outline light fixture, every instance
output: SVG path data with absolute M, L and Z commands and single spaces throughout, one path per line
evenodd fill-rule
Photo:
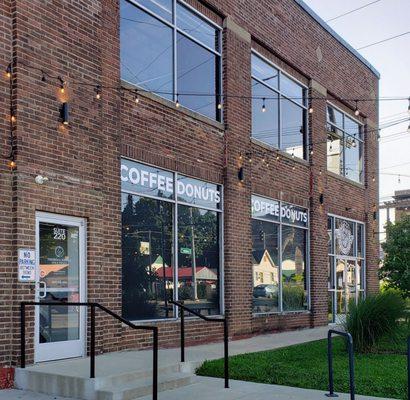
M 7 78 L 9 78 L 10 80 L 12 73 L 12 68 L 11 63 L 9 64 L 8 65 L 6 69 L 6 74 Z
M 242 184 L 244 181 L 244 170 L 242 165 L 238 170 L 238 179 Z
M 243 160 L 243 156 L 241 152 L 240 154 L 239 156 L 239 160 L 243 161 L 241 160 Z
M 179 108 L 180 106 L 179 100 L 179 96 L 180 95 L 176 94 L 176 103 L 175 104 L 176 108 Z
M 360 115 L 360 111 L 358 107 L 358 100 L 355 100 L 356 105 L 355 110 L 355 115 L 358 116 Z
M 293 147 L 292 152 L 292 154 L 291 155 L 293 160 L 295 158 L 295 154 L 294 153 L 295 149 Z
M 101 86 L 99 85 L 97 85 L 94 90 L 96 94 L 95 98 L 98 100 L 102 99 L 101 98 Z
M 375 182 L 376 180 L 375 176 L 372 177 L 372 182 Z
M 65 93 L 65 89 L 66 83 L 63 78 L 59 76 L 58 79 L 60 82 L 60 93 L 63 94 Z
M 277 154 L 276 156 L 276 160 L 280 161 L 278 160 L 280 160 L 280 156 L 278 152 Z
M 311 107 L 310 106 L 308 110 L 309 114 L 311 114 L 315 111 L 314 110 L 312 106 Z
M 64 125 L 68 125 L 69 123 L 69 106 L 67 102 L 63 102 L 60 108 L 60 120 Z
M 138 90 L 135 90 L 134 99 L 135 104 L 138 104 L 139 102 Z
M 15 169 L 17 165 L 14 159 L 10 159 L 7 164 L 10 169 L 13 170 Z
M 265 100 L 267 99 L 263 98 L 262 100 L 263 100 L 262 108 L 262 112 L 266 112 L 266 107 Z
M 16 116 L 13 114 L 11 114 L 10 119 L 12 123 L 15 123 L 16 121 Z
M 220 102 L 219 101 L 217 106 L 218 110 L 221 110 L 222 108 L 222 103 Z

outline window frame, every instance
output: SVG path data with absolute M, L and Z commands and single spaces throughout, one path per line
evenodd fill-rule
M 279 205 L 279 209 L 281 209 L 283 203 L 286 204 L 304 209 L 307 214 L 307 221 L 305 227 L 290 223 L 282 222 L 282 216 L 280 215 L 279 220 L 275 221 L 265 218 L 252 216 L 252 210 L 251 213 L 251 221 L 256 220 L 278 225 L 278 255 L 279 263 L 278 267 L 279 284 L 278 311 L 256 312 L 253 311 L 253 303 L 252 306 L 252 316 L 259 316 L 275 314 L 284 314 L 307 313 L 311 313 L 311 290 L 310 267 L 310 211 L 309 209 L 293 203 L 285 202 L 281 200 L 271 198 L 255 193 L 251 193 L 251 202 L 253 196 L 265 199 L 268 201 L 276 201 Z M 305 231 L 306 244 L 305 255 L 306 262 L 305 271 L 307 302 L 307 309 L 283 311 L 283 298 L 282 294 L 283 290 L 282 262 L 282 226 L 287 226 L 301 229 Z M 253 264 L 252 267 L 252 277 L 254 276 L 253 271 Z M 253 250 L 253 241 L 252 243 L 252 252 Z M 251 204 L 251 211 L 252 209 L 252 202 Z M 253 295 L 252 297 L 252 304 L 253 302 Z
M 171 21 L 168 21 L 148 8 L 142 5 L 136 0 L 123 0 L 145 12 L 152 17 L 164 24 L 172 30 L 172 71 L 173 75 L 172 79 L 173 87 L 172 101 L 176 103 L 178 94 L 177 57 L 177 37 L 179 33 L 204 49 L 212 53 L 216 56 L 216 66 L 217 70 L 215 75 L 216 79 L 215 86 L 217 93 L 215 93 L 215 105 L 216 109 L 215 118 L 202 114 L 198 111 L 192 110 L 182 104 L 181 106 L 212 120 L 219 122 L 223 122 L 223 115 L 222 110 L 218 108 L 218 102 L 222 103 L 223 95 L 222 91 L 223 89 L 222 52 L 222 47 L 223 41 L 222 39 L 223 31 L 222 27 L 201 13 L 183 0 L 172 0 L 172 16 Z M 218 37 L 217 50 L 212 49 L 194 37 L 178 27 L 177 22 L 177 2 L 198 17 L 214 27 L 218 32 Z M 148 91 L 133 82 L 126 82 L 137 88 L 141 88 L 141 92 Z M 153 92 L 156 95 L 163 97 L 161 94 Z
M 264 146 L 268 146 L 273 149 L 285 152 L 285 150 L 281 149 L 282 141 L 282 98 L 286 99 L 302 109 L 303 111 L 303 120 L 305 127 L 305 131 L 303 135 L 303 160 L 309 161 L 309 153 L 308 148 L 310 143 L 309 136 L 310 131 L 309 126 L 308 97 L 309 87 L 305 84 L 285 71 L 285 70 L 274 63 L 255 49 L 251 49 L 251 57 L 254 55 L 270 66 L 278 70 L 278 88 L 276 88 L 267 84 L 257 77 L 252 74 L 252 63 L 251 66 L 251 81 L 254 80 L 269 90 L 274 91 L 278 96 L 278 148 L 275 147 L 253 136 L 253 131 L 251 134 L 252 139 L 262 143 Z M 282 74 L 302 88 L 302 102 L 299 103 L 282 92 L 281 87 L 281 78 Z
M 219 253 L 219 280 L 218 284 L 219 288 L 219 313 L 212 316 L 223 316 L 225 313 L 224 290 L 224 200 L 224 185 L 213 181 L 206 181 L 192 175 L 182 174 L 170 169 L 159 167 L 156 165 L 127 157 L 122 156 L 120 160 L 126 160 L 172 173 L 173 177 L 173 192 L 177 194 L 177 184 L 179 176 L 187 177 L 216 185 L 220 188 L 220 208 L 215 208 L 197 205 L 178 200 L 178 196 L 176 195 L 174 199 L 163 198 L 158 196 L 138 193 L 138 191 L 126 190 L 121 188 L 120 192 L 142 197 L 144 197 L 171 203 L 173 204 L 173 225 L 172 229 L 173 239 L 173 249 L 172 261 L 175 266 L 173 274 L 174 286 L 178 283 L 178 249 L 179 244 L 178 239 L 178 206 L 182 205 L 216 212 L 218 216 L 218 226 L 219 241 L 218 245 Z M 158 322 L 175 321 L 180 319 L 177 306 L 173 304 L 174 312 L 174 317 L 168 318 L 157 318 L 129 321 L 132 322 Z M 174 290 L 174 300 L 178 301 L 178 290 Z M 187 318 L 197 319 L 200 317 L 192 316 L 187 316 Z
M 326 128 L 327 142 L 331 135 L 333 139 L 337 136 L 341 140 L 342 148 L 342 173 L 335 174 L 345 178 L 360 185 L 364 185 L 365 177 L 365 124 L 363 123 L 353 116 L 344 111 L 339 107 L 335 105 L 330 101 L 326 101 Z M 346 175 L 346 150 L 346 137 L 352 138 L 358 142 L 362 144 L 362 171 L 359 171 L 359 182 L 353 179 Z M 333 123 L 328 120 L 328 114 L 327 109 L 329 106 L 342 114 L 343 122 L 343 127 L 339 127 L 339 126 Z M 348 118 L 359 125 L 359 134 L 357 138 L 353 134 L 349 133 L 345 130 L 345 119 Z M 331 132 L 328 128 L 328 125 L 342 132 L 341 138 L 335 132 Z M 327 166 L 328 173 L 329 172 L 335 173 L 333 171 L 329 171 Z M 328 158 L 328 152 L 327 155 Z

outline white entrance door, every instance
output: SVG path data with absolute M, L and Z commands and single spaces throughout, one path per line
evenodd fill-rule
M 63 216 L 46 213 L 36 213 L 36 256 L 37 260 L 36 293 L 36 301 L 45 302 L 59 301 L 64 302 L 81 302 L 86 301 L 85 291 L 86 285 L 85 279 L 86 253 L 85 220 L 80 218 Z M 74 306 L 35 306 L 35 362 L 83 356 L 85 351 L 86 308 Z

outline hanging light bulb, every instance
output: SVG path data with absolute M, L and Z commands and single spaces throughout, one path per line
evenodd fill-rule
M 291 155 L 293 159 L 295 158 L 295 154 L 294 153 L 295 149 L 293 147 L 292 152 L 292 154 Z
M 360 111 L 358 107 L 358 100 L 355 100 L 356 104 L 355 111 L 355 115 L 358 116 L 360 115 Z
M 401 181 L 401 177 L 402 176 L 398 175 L 398 182 L 400 185 Z
M 276 158 L 277 162 L 278 161 L 280 160 L 280 156 L 279 153 L 277 153 Z
M 243 161 L 241 160 L 243 160 L 243 156 L 241 152 L 240 154 L 239 156 L 239 160 Z
M 14 159 L 10 159 L 7 164 L 9 168 L 13 170 L 15 169 L 17 165 Z
M 314 153 L 313 146 L 311 146 L 310 153 L 310 155 L 313 155 Z
M 11 114 L 10 119 L 12 123 L 15 123 L 16 121 L 16 116 L 13 114 Z
M 138 104 L 139 102 L 138 90 L 135 90 L 134 99 L 135 104 Z
M 314 110 L 312 106 L 310 106 L 308 110 L 309 114 L 313 114 Z
M 96 96 L 95 96 L 97 100 L 100 100 L 101 98 L 101 86 L 99 85 L 97 85 L 95 89 Z
M 372 177 L 372 182 L 375 182 L 376 180 L 375 176 Z
M 410 98 L 409 96 L 408 101 L 409 101 L 408 108 L 408 114 L 410 114 Z
M 11 63 L 9 64 L 8 65 L 6 69 L 6 74 L 7 78 L 9 78 L 10 80 L 12 73 L 12 68 Z
M 266 107 L 265 100 L 267 99 L 263 98 L 262 111 L 262 112 L 266 112 Z
M 176 108 L 179 108 L 180 106 L 179 100 L 179 96 L 180 95 L 176 94 L 176 103 L 175 104 Z
M 409 133 L 410 135 L 410 123 L 407 129 L 407 133 Z

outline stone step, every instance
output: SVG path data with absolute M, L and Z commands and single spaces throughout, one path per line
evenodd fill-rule
M 142 378 L 137 380 L 120 385 L 101 387 L 96 393 L 96 400 L 132 400 L 146 396 L 152 395 L 152 378 Z M 191 373 L 171 373 L 159 376 L 158 383 L 158 392 L 174 389 L 189 385 L 193 382 L 194 377 Z

